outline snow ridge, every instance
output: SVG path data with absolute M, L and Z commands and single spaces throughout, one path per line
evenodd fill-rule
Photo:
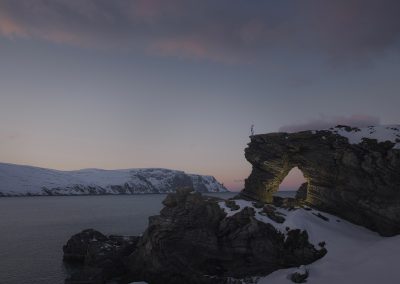
M 362 142 L 364 138 L 371 139 L 376 139 L 378 143 L 383 142 L 389 141 L 395 144 L 392 149 L 400 149 L 400 125 L 381 125 L 379 126 L 371 126 L 359 128 L 360 127 L 338 126 L 327 129 L 331 132 L 347 138 L 350 144 L 358 144 Z
M 100 169 L 86 169 L 74 171 L 62 171 L 29 166 L 0 163 L 0 196 L 48 195 L 66 195 L 123 194 L 164 193 L 174 192 L 177 187 L 193 186 L 196 191 L 203 192 L 224 192 L 228 190 L 213 177 L 200 175 L 188 174 L 182 171 L 157 168 L 139 169 L 106 170 Z

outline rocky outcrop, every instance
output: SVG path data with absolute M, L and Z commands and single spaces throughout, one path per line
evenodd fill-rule
M 308 182 L 305 202 L 321 210 L 329 212 L 376 231 L 385 236 L 400 234 L 400 128 L 393 127 L 377 128 L 371 127 L 363 129 L 339 126 L 328 130 L 314 131 L 306 131 L 295 133 L 274 133 L 251 136 L 251 141 L 245 151 L 245 157 L 252 165 L 252 172 L 245 182 L 245 188 L 240 195 L 256 200 L 271 202 L 273 193 L 277 191 L 280 184 L 293 167 L 298 167 L 303 173 Z M 383 133 L 391 139 L 373 136 L 377 133 Z M 365 133 L 366 137 L 361 136 Z
M 97 242 L 104 243 L 110 241 L 107 237 L 101 233 L 93 229 L 86 229 L 79 233 L 74 235 L 68 240 L 67 244 L 63 246 L 63 250 L 64 254 L 63 256 L 64 260 L 71 262 L 84 262 L 87 254 L 88 248 L 93 242 Z
M 247 207 L 230 217 L 223 211 L 215 198 L 204 197 L 197 193 L 180 190 L 177 194 L 169 194 L 164 202 L 165 206 L 158 216 L 151 217 L 148 228 L 139 242 L 137 250 L 130 256 L 130 264 L 131 274 L 137 276 L 136 280 L 145 280 L 150 283 L 226 283 L 231 278 L 243 278 L 256 275 L 266 275 L 280 268 L 297 266 L 310 263 L 321 257 L 325 254 L 326 250 L 318 250 L 308 242 L 307 232 L 298 230 L 290 230 L 286 237 L 272 225 L 258 221 L 255 217 L 255 212 L 253 208 Z
M 216 198 L 203 196 L 199 193 L 184 189 L 168 195 L 163 203 L 165 207 L 161 210 L 160 215 L 150 217 L 149 226 L 137 243 L 133 242 L 122 251 L 113 239 L 92 231 L 85 231 L 72 237 L 64 248 L 65 260 L 84 259 L 84 266 L 68 280 L 68 284 L 87 283 L 103 283 L 97 279 L 109 279 L 118 276 L 121 284 L 136 281 L 145 281 L 152 284 L 185 283 L 201 284 L 242 283 L 238 279 L 249 277 L 266 275 L 280 268 L 296 267 L 313 262 L 325 255 L 327 249 L 321 248 L 317 249 L 309 242 L 307 231 L 287 228 L 285 232 L 281 232 L 271 224 L 259 221 L 255 216 L 256 213 L 254 207 L 232 208 L 238 212 L 229 217 L 221 205 L 224 201 Z M 270 205 L 265 214 L 278 218 L 279 214 Z
M 97 284 L 103 284 L 107 280 L 114 278 L 119 278 L 123 279 L 128 272 L 126 264 L 128 257 L 136 248 L 140 237 L 132 236 L 106 236 L 95 230 L 91 229 L 87 229 L 71 237 L 63 248 L 64 255 L 63 259 L 66 262 L 80 265 L 79 269 L 76 269 L 65 281 L 66 284 L 78 284 L 82 283 Z

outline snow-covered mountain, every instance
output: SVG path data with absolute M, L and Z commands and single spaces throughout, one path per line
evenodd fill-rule
M 191 186 L 197 191 L 202 192 L 224 192 L 228 190 L 212 176 L 188 174 L 182 171 L 156 168 L 140 169 L 107 170 L 97 169 L 86 169 L 74 171 L 62 171 L 29 166 L 0 163 L 0 196 L 48 195 L 88 195 L 111 194 L 132 194 L 155 193 L 169 193 L 180 187 Z

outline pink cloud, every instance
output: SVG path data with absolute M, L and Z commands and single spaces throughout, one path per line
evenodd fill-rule
M 193 36 L 187 36 L 189 37 L 175 38 L 168 38 L 156 41 L 150 44 L 147 49 L 147 53 L 163 56 L 174 56 L 183 58 L 202 59 L 210 59 L 214 61 L 222 62 L 230 64 L 234 64 L 240 62 L 244 63 L 245 61 L 236 57 L 228 52 L 225 53 L 221 51 L 211 43 L 204 39 L 197 38 Z
M 0 35 L 3 35 L 9 37 L 16 37 L 16 36 L 20 37 L 24 37 L 28 34 L 23 26 L 19 24 L 11 18 L 1 13 L 0 14 Z
M 333 1 L 327 4 L 320 1 L 310 1 L 300 4 L 295 1 L 290 1 L 290 5 L 281 5 L 271 1 L 256 1 L 252 4 L 248 1 L 174 0 L 137 0 L 133 1 L 117 0 L 110 1 L 92 0 L 80 1 L 58 0 L 47 1 L 43 0 L 0 0 L 0 35 L 8 37 L 26 37 L 43 39 L 52 42 L 100 48 L 111 47 L 140 50 L 158 55 L 210 60 L 229 63 L 238 62 L 267 62 L 276 52 L 290 54 L 317 54 L 351 60 L 376 52 L 391 48 L 399 49 L 398 42 L 400 36 L 398 10 L 400 6 L 399 1 L 387 0 L 381 2 L 366 0 Z
M 184 38 L 180 39 L 168 39 L 160 40 L 150 45 L 149 51 L 157 53 L 161 55 L 176 55 L 186 57 L 204 58 L 208 52 L 208 48 L 200 41 L 193 38 Z

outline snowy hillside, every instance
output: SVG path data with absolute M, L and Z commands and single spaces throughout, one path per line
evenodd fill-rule
M 284 215 L 285 222 L 280 224 L 261 214 L 262 209 L 255 208 L 251 202 L 243 200 L 234 200 L 241 207 L 233 212 L 222 202 L 218 204 L 231 216 L 247 206 L 253 207 L 256 212 L 256 218 L 260 221 L 271 224 L 285 235 L 286 228 L 307 230 L 311 242 L 317 247 L 320 242 L 325 242 L 328 253 L 320 259 L 304 268 L 309 271 L 308 284 L 351 284 L 358 283 L 367 284 L 386 283 L 390 284 L 398 283 L 398 255 L 400 255 L 400 236 L 390 237 L 383 237 L 363 227 L 355 225 L 333 215 L 315 210 L 298 209 L 289 211 L 281 208 L 275 209 Z M 278 270 L 267 276 L 261 278 L 255 277 L 253 283 L 264 284 L 287 284 L 294 283 L 287 277 L 299 269 L 292 268 Z M 318 213 L 329 219 L 327 220 L 317 217 Z
M 100 169 L 88 169 L 73 171 L 61 171 L 28 166 L 0 163 L 0 195 L 7 196 L 36 195 L 71 195 L 94 194 L 130 194 L 153 193 L 166 193 L 174 191 L 177 188 L 187 186 L 193 186 L 196 191 L 205 192 L 223 192 L 227 189 L 212 176 L 207 176 L 188 174 L 182 171 L 155 168 L 151 169 L 102 170 Z
M 395 144 L 393 148 L 396 149 L 400 149 L 400 125 L 383 125 L 379 126 L 370 126 L 361 128 L 355 127 L 337 126 L 329 129 L 329 131 L 344 137 L 348 139 L 350 144 L 358 144 L 362 142 L 363 138 L 376 139 L 378 143 L 381 142 L 389 141 Z

